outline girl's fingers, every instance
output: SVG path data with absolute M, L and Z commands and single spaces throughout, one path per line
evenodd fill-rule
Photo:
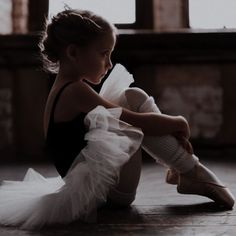
M 188 153 L 193 154 L 193 148 L 191 144 L 188 140 L 185 140 L 184 144 L 183 145 L 183 146 Z
M 189 140 L 182 136 L 178 134 L 176 135 L 175 136 L 177 140 L 180 144 L 188 153 L 193 154 L 193 148 L 190 142 L 189 141 Z

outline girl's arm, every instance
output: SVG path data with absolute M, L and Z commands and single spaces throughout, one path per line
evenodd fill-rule
M 173 134 L 177 132 L 181 132 L 187 139 L 190 137 L 190 133 L 188 124 L 186 120 L 182 117 L 180 116 L 171 116 L 163 114 L 148 112 L 150 113 L 141 113 L 133 112 L 123 108 L 123 111 L 121 116 L 120 119 L 134 126 L 141 128 L 144 133 L 144 134 L 151 135 L 156 135 L 160 136 L 164 135 Z
M 190 134 L 189 127 L 187 121 L 183 117 L 179 116 L 171 116 L 163 114 L 151 113 L 142 113 L 134 112 L 124 108 L 122 108 L 122 113 L 120 119 L 136 127 L 141 128 L 145 135 L 158 135 L 158 136 L 178 133 L 183 133 L 184 137 L 189 138 Z M 111 103 L 100 96 L 88 85 L 82 81 L 80 81 L 69 85 L 66 92 L 69 99 L 68 103 L 71 107 L 71 109 L 74 109 L 75 114 L 81 112 L 88 112 L 95 108 L 96 106 L 101 105 L 107 108 L 114 108 L 119 106 Z

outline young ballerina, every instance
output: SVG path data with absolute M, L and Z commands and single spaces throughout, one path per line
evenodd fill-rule
M 94 91 L 89 84 L 99 84 L 104 76 L 113 66 L 110 58 L 116 42 L 116 30 L 114 26 L 101 17 L 96 15 L 91 12 L 68 9 L 54 16 L 46 28 L 40 46 L 46 67 L 57 72 L 57 76 L 49 95 L 45 110 L 44 129 L 47 148 L 60 176 L 53 178 L 45 178 L 30 168 L 22 182 L 5 181 L 0 188 L 0 223 L 6 225 L 18 225 L 24 228 L 31 228 L 58 223 L 68 223 L 78 219 L 90 221 L 95 215 L 96 209 L 102 204 L 107 203 L 119 206 L 129 206 L 134 200 L 140 176 L 141 166 L 141 147 L 145 149 L 154 159 L 169 167 L 166 179 L 167 183 L 176 184 L 179 193 L 204 195 L 218 204 L 230 209 L 234 206 L 234 198 L 231 193 L 209 169 L 202 165 L 194 154 L 189 140 L 190 132 L 187 121 L 182 116 L 170 116 L 161 114 L 152 97 L 148 96 L 144 91 L 138 88 L 128 88 L 133 81 L 132 76 L 120 65 L 116 65 L 103 85 L 99 95 Z

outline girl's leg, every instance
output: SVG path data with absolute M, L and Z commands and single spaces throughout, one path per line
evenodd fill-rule
M 118 185 L 112 188 L 108 196 L 108 203 L 118 206 L 128 206 L 134 201 L 138 184 L 140 178 L 141 170 L 142 159 L 141 154 L 141 149 L 122 167 L 120 174 Z M 167 161 L 161 163 L 165 164 L 169 163 L 171 165 L 172 160 L 176 159 L 176 155 L 187 160 L 182 161 L 182 168 L 187 168 L 187 170 L 193 168 L 195 162 L 193 163 L 192 159 L 187 156 L 181 155 L 181 151 L 183 151 L 178 144 L 175 138 L 168 136 L 163 137 L 159 137 L 159 141 L 157 138 L 145 137 L 143 145 L 151 146 L 147 149 L 145 148 L 149 153 L 152 152 L 151 155 L 157 159 L 157 154 L 161 157 L 165 156 Z M 147 102 L 143 102 L 150 99 L 147 94 L 140 89 L 133 88 L 127 90 L 123 95 L 120 100 L 120 105 L 129 109 L 133 111 L 140 112 L 147 112 L 149 111 L 160 112 L 156 105 L 153 102 L 153 106 L 147 106 Z M 186 162 L 191 167 L 186 167 Z M 180 147 L 180 151 L 176 150 Z M 177 161 L 176 164 L 177 166 L 179 161 Z M 157 160 L 161 161 L 160 159 Z
M 142 160 L 141 149 L 139 149 L 131 158 L 122 168 L 120 172 L 120 175 L 118 185 L 111 189 L 108 196 L 107 203 L 113 205 L 113 206 L 126 207 L 130 205 L 135 199 L 136 194 L 136 190 L 139 182 L 141 171 Z
M 195 166 L 198 161 L 197 157 L 186 152 L 178 142 L 176 138 L 170 135 L 164 136 L 144 136 L 143 144 L 142 145 L 143 149 L 149 153 L 151 157 L 152 157 L 158 162 L 164 165 L 172 168 L 177 170 L 177 171 L 182 173 L 186 172 L 190 170 Z M 130 110 L 143 113 L 146 112 L 152 112 L 161 113 L 154 101 L 152 97 L 150 97 L 142 90 L 138 88 L 130 88 L 125 91 L 126 102 L 125 99 L 123 103 L 127 103 L 126 107 Z
M 154 159 L 171 168 L 172 171 L 169 171 L 167 180 L 172 183 L 176 183 L 178 192 L 188 194 L 196 194 L 206 196 L 218 203 L 230 208 L 232 208 L 234 204 L 234 198 L 230 191 L 225 187 L 215 175 L 214 173 L 200 163 L 198 159 L 195 155 L 190 154 L 185 150 L 182 147 L 174 137 L 170 135 L 165 136 L 144 136 L 143 147 Z M 130 88 L 125 91 L 125 98 L 122 99 L 123 103 L 122 105 L 133 111 L 140 112 L 155 112 L 160 113 L 160 112 L 153 99 L 147 95 L 144 91 L 138 88 Z

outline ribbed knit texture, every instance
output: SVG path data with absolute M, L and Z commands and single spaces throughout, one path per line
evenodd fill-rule
M 160 136 L 147 136 L 145 135 L 142 143 L 142 147 L 150 156 L 163 165 L 173 168 L 182 173 L 186 172 L 192 169 L 198 161 L 198 158 L 194 155 L 188 153 L 178 142 L 176 138 L 170 135 Z M 126 96 L 127 108 L 131 109 L 134 111 L 143 113 L 146 112 L 152 112 L 161 113 L 159 109 L 155 103 L 154 99 L 146 94 L 145 92 L 138 88 L 130 88 L 125 92 Z M 143 99 L 143 103 L 137 104 L 137 101 L 141 100 L 136 98 L 140 95 Z M 124 104 L 124 98 L 123 100 Z

